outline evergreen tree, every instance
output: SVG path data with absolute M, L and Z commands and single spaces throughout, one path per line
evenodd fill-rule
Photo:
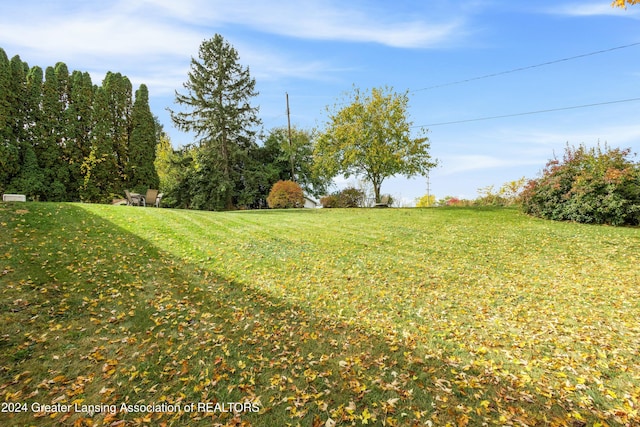
M 259 122 L 257 115 L 258 108 L 250 106 L 251 98 L 257 95 L 255 88 L 255 80 L 250 77 L 249 69 L 240 66 L 238 52 L 217 33 L 213 38 L 202 43 L 199 50 L 199 59 L 192 58 L 188 79 L 184 86 L 187 92 L 183 94 L 176 92 L 176 102 L 185 107 L 187 111 L 171 112 L 172 120 L 178 128 L 195 133 L 198 139 L 199 148 L 196 164 L 200 167 L 195 171 L 194 207 L 209 209 L 232 208 L 237 201 L 237 190 L 243 186 L 242 179 L 248 151 L 255 146 L 255 129 Z
M 69 182 L 69 168 L 63 149 L 66 142 L 68 129 L 67 122 L 67 113 L 69 94 L 69 76 L 67 66 L 63 63 L 59 63 L 54 67 L 47 67 L 45 74 L 45 80 L 42 91 L 42 112 L 40 120 L 40 135 L 34 146 L 35 146 L 39 164 L 44 173 L 45 192 L 42 199 L 53 201 L 63 201 L 67 199 L 67 192 L 66 187 Z
M 19 150 L 16 139 L 13 136 L 11 124 L 11 104 L 13 97 L 10 92 L 12 89 L 12 80 L 11 64 L 4 50 L 0 47 L 0 192 L 4 193 L 11 179 L 19 171 Z
M 23 194 L 26 195 L 28 200 L 38 200 L 44 189 L 44 174 L 38 164 L 35 152 L 32 146 L 26 146 L 20 163 L 20 171 L 16 177 L 11 182 L 8 189 L 10 192 Z
M 0 161 L 7 165 L 3 172 L 3 182 L 14 192 L 21 190 L 11 183 L 18 177 L 25 158 L 26 149 L 29 145 L 28 141 L 29 129 L 28 118 L 29 114 L 28 107 L 27 75 L 30 67 L 17 55 L 4 65 L 6 80 L 3 94 L 6 118 L 0 120 L 4 121 L 2 130 L 3 136 L 3 151 L 7 156 Z
M 128 186 L 141 192 L 149 188 L 159 189 L 159 178 L 154 165 L 157 141 L 156 122 L 149 106 L 148 97 L 148 90 L 146 85 L 142 84 L 135 94 L 135 100 L 131 112 L 131 131 L 129 139 L 128 156 Z
M 129 178 L 143 189 L 159 186 L 159 179 L 154 167 L 155 149 L 162 130 L 149 108 L 147 87 L 143 85 L 138 90 L 134 107 L 130 80 L 118 73 L 107 72 L 101 88 L 93 85 L 89 74 L 75 71 L 71 75 L 65 63 L 57 63 L 55 67 L 47 67 L 45 74 L 39 66 L 31 68 L 16 55 L 10 60 L 0 47 L 0 192 L 15 191 L 27 194 L 31 199 L 56 201 L 77 200 L 105 202 L 122 193 Z
M 128 156 L 129 137 L 131 122 L 132 94 L 132 87 L 131 83 L 127 77 L 117 73 L 108 72 L 102 84 L 103 95 L 106 101 L 106 105 L 101 105 L 98 114 L 104 114 L 102 120 L 106 122 L 96 124 L 107 126 L 107 131 L 112 141 L 113 153 L 115 155 L 116 165 L 115 175 L 116 179 L 113 183 L 113 190 L 117 192 L 122 192 L 124 188 L 124 184 L 127 180 L 126 174 L 127 170 Z
M 27 75 L 29 71 L 29 67 L 27 63 L 22 61 L 17 54 L 10 60 L 10 77 L 8 94 L 9 108 L 9 128 L 10 136 L 22 151 L 23 147 L 28 138 L 28 116 Z
M 118 157 L 112 133 L 114 128 L 112 123 L 113 115 L 110 109 L 109 93 L 103 86 L 96 90 L 94 109 L 95 126 L 93 130 L 91 150 L 88 157 L 84 159 L 81 169 L 83 177 L 83 183 L 80 189 L 81 200 L 89 202 L 109 202 L 117 194 L 121 193 L 121 175 L 119 174 Z
M 64 155 L 69 168 L 69 182 L 67 186 L 67 196 L 69 201 L 80 201 L 80 188 L 83 183 L 84 177 L 82 173 L 81 166 L 85 160 L 89 158 L 94 125 L 93 118 L 93 101 L 96 88 L 93 86 L 90 75 L 86 72 L 74 71 L 70 78 L 69 105 L 67 111 L 67 125 L 66 142 L 64 146 Z
M 29 69 L 26 78 L 26 89 L 23 101 L 25 116 L 25 143 L 35 147 L 42 141 L 42 128 L 43 72 L 42 68 L 37 65 Z

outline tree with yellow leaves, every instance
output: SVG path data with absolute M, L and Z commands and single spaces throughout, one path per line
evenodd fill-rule
M 627 5 L 639 4 L 640 0 L 615 0 L 612 2 L 612 6 L 615 7 L 625 8 L 626 10 Z
M 409 177 L 420 175 L 425 176 L 437 163 L 429 153 L 430 144 L 426 135 L 415 138 L 411 135 L 412 124 L 408 119 L 408 92 L 397 93 L 388 87 L 371 89 L 368 93 L 355 88 L 344 103 L 337 104 L 333 109 L 328 107 L 329 117 L 326 128 L 317 141 L 314 152 L 315 167 L 319 174 L 329 176 L 340 174 L 347 178 L 352 175 L 360 176 L 373 186 L 375 202 L 381 203 L 380 187 L 384 180 L 399 174 Z

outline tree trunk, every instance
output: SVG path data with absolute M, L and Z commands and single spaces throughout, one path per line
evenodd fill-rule
M 378 183 L 374 181 L 373 184 L 374 189 L 375 203 L 377 204 L 381 202 L 380 187 L 381 187 L 380 183 Z

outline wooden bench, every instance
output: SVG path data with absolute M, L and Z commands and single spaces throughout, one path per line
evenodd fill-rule
M 11 201 L 20 202 L 26 202 L 26 197 L 25 195 L 17 194 L 3 194 L 2 198 L 3 202 L 13 202 Z
M 385 208 L 389 206 L 390 198 L 388 195 L 385 195 L 381 197 L 381 199 L 380 203 L 376 203 L 375 206 L 377 208 Z

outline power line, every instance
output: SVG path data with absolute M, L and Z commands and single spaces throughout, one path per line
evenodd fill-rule
M 439 126 L 472 122 L 520 116 L 544 113 L 567 110 L 585 108 L 620 103 L 640 101 L 640 97 L 634 98 L 620 100 L 610 101 L 574 106 L 540 110 L 534 111 L 502 115 L 460 120 L 454 121 L 434 123 L 425 125 L 410 126 L 413 128 L 419 128 Z
M 478 80 L 490 78 L 503 75 L 554 64 L 604 53 L 640 45 L 640 41 L 635 43 L 625 45 L 583 54 L 542 63 L 523 67 L 516 68 L 509 70 L 461 80 L 451 82 L 427 87 L 414 90 L 409 93 L 413 93 L 444 87 L 465 83 Z

